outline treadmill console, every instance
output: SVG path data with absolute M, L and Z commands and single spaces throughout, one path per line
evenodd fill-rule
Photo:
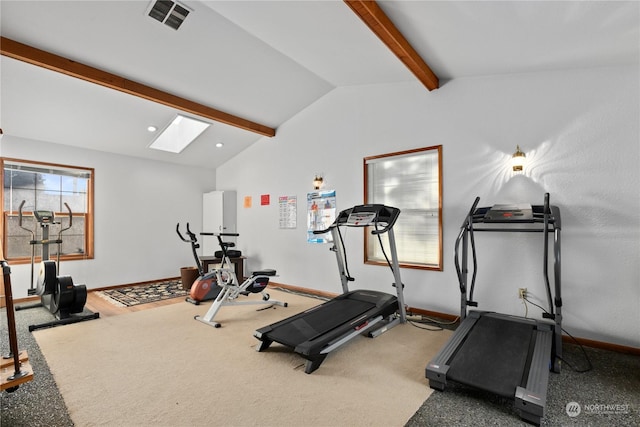
M 376 212 L 351 212 L 348 217 L 346 223 L 347 226 L 366 226 L 374 224 L 376 222 L 377 214 Z
M 383 228 L 372 231 L 373 234 L 378 234 L 385 233 L 393 227 L 400 213 L 400 209 L 380 204 L 369 204 L 365 205 L 358 205 L 340 212 L 335 220 L 327 229 L 321 230 L 314 230 L 312 234 L 322 234 L 328 232 L 333 228 L 343 226 L 359 227 L 374 226 L 383 226 Z
M 356 226 L 364 227 L 367 226 L 375 226 L 376 230 L 371 233 L 377 234 L 384 233 L 393 227 L 400 213 L 400 209 L 380 204 L 355 205 L 353 208 L 342 211 L 336 220 L 335 225 Z M 384 227 L 380 230 L 378 226 Z

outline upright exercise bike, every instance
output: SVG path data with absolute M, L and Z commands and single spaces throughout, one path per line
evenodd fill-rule
M 36 295 L 40 297 L 40 303 L 23 306 L 17 306 L 15 310 L 20 310 L 38 307 L 44 307 L 54 315 L 56 320 L 49 322 L 29 326 L 29 331 L 100 318 L 98 313 L 83 314 L 87 296 L 87 290 L 85 285 L 78 285 L 74 284 L 71 276 L 58 276 L 62 239 L 62 233 L 72 228 L 73 214 L 67 203 L 63 203 L 68 210 L 68 224 L 66 228 L 62 228 L 62 222 L 56 222 L 54 212 L 46 210 L 37 210 L 33 212 L 34 218 L 41 228 L 41 239 L 37 240 L 35 231 L 23 226 L 23 208 L 26 201 L 23 200 L 19 208 L 19 227 L 31 233 L 31 281 L 28 295 Z M 42 248 L 41 262 L 36 286 L 34 288 L 35 246 L 40 244 Z M 51 225 L 59 225 L 60 229 L 56 240 L 49 239 Z M 49 244 L 57 244 L 57 261 L 50 260 Z

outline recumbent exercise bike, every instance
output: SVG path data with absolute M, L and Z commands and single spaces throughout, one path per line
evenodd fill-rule
M 199 247 L 196 236 L 190 229 L 188 222 L 186 227 L 189 240 L 185 239 L 180 232 L 178 223 L 176 227 L 177 234 L 183 241 L 191 243 L 193 253 L 200 275 L 191 286 L 190 299 L 204 297 L 215 300 L 204 316 L 195 315 L 194 319 L 218 328 L 222 325 L 213 320 L 222 306 L 233 305 L 246 305 L 265 304 L 271 306 L 276 305 L 287 307 L 288 303 L 269 299 L 270 295 L 265 291 L 271 277 L 276 277 L 276 270 L 266 269 L 253 272 L 251 276 L 246 279 L 240 284 L 230 259 L 230 249 L 236 245 L 232 242 L 223 242 L 222 237 L 238 237 L 239 233 L 217 233 L 201 232 L 200 236 L 215 236 L 221 249 L 220 253 L 216 252 L 216 256 L 220 255 L 221 263 L 219 267 L 209 272 L 205 272 L 196 251 Z M 261 293 L 263 300 L 235 301 L 241 295 L 247 296 L 252 293 Z

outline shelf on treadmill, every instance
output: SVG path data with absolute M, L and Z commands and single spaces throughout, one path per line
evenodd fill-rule
M 496 205 L 492 207 L 479 207 L 473 212 L 472 221 L 475 224 L 480 224 L 473 227 L 475 231 L 498 231 L 502 230 L 507 231 L 543 231 L 544 215 L 544 205 L 534 205 L 527 209 L 520 208 L 518 213 L 518 205 L 511 211 L 501 207 L 506 205 Z M 550 213 L 547 218 L 549 223 L 548 231 L 561 228 L 560 210 L 557 206 L 551 205 L 549 207 Z

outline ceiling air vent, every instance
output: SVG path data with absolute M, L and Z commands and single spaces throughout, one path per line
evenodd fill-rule
M 190 11 L 187 7 L 177 2 L 170 0 L 158 0 L 152 2 L 148 12 L 148 16 L 176 30 L 179 28 L 186 18 Z

